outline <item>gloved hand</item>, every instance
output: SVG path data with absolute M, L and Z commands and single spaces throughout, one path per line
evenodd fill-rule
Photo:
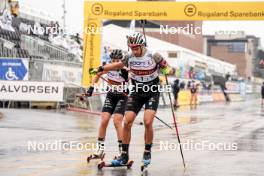
M 104 66 L 100 66 L 97 70 L 98 70 L 98 74 L 99 73 L 104 71 Z
M 94 87 L 92 86 L 90 86 L 85 94 L 85 96 L 89 97 L 92 96 L 94 89 Z
M 98 69 L 92 68 L 89 69 L 89 74 L 92 75 L 96 75 L 98 73 Z
M 162 68 L 161 70 L 162 74 L 167 75 L 174 75 L 176 71 L 176 69 L 174 68 L 164 67 L 166 68 Z
M 96 75 L 96 74 L 104 71 L 104 68 L 105 67 L 101 66 L 96 69 L 94 68 L 90 68 L 89 70 L 89 74 L 92 75 Z

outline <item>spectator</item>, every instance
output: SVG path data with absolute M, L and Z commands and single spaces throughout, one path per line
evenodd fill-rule
M 220 87 L 225 97 L 226 101 L 226 102 L 230 102 L 230 100 L 229 96 L 226 91 L 227 91 L 225 84 L 221 84 Z
M 190 105 L 196 105 L 197 105 L 197 101 L 198 89 L 198 85 L 200 84 L 196 84 L 194 80 L 192 80 L 192 82 L 190 84 L 190 90 L 191 94 Z M 193 103 L 194 100 L 194 104 Z
M 173 84 L 172 88 L 174 97 L 174 108 L 178 108 L 179 107 L 178 102 L 178 94 L 180 90 L 179 79 L 176 79 Z
M 180 84 L 180 89 L 184 90 L 185 88 L 185 82 L 183 80 Z
M 188 81 L 187 85 L 187 89 L 190 89 L 191 87 L 191 81 Z

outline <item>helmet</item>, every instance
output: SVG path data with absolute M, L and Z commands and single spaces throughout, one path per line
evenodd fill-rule
M 113 59 L 122 59 L 123 57 L 123 55 L 122 50 L 116 49 L 112 51 L 110 55 L 110 58 Z
M 146 42 L 143 34 L 138 32 L 134 32 L 134 33 L 128 35 L 127 38 L 127 45 L 130 47 L 142 46 L 143 44 L 145 47 L 146 43 Z

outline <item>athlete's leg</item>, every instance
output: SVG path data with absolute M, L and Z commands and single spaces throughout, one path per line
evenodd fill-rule
M 120 156 L 117 160 L 113 160 L 112 163 L 114 165 L 122 165 L 127 164 L 127 163 L 129 159 L 129 145 L 131 137 L 131 130 L 134 119 L 135 121 L 136 113 L 132 111 L 129 111 L 125 113 L 124 122 L 124 124 L 122 132 L 122 151 Z
M 153 139 L 154 134 L 153 133 L 153 123 L 155 116 L 159 103 L 159 98 L 160 94 L 158 93 L 155 94 L 151 96 L 148 101 L 145 105 L 144 119 L 145 129 L 145 149 L 143 155 L 143 161 L 144 165 L 146 165 L 150 164 L 151 158 L 151 150 Z
M 98 137 L 101 138 L 105 138 L 106 134 L 106 130 L 110 119 L 111 118 L 111 114 L 108 112 L 103 112 L 101 118 L 101 122 L 100 124 Z
M 153 122 L 155 117 L 156 111 L 150 109 L 146 109 L 144 113 L 144 117 L 145 133 L 145 144 L 152 144 L 153 140 Z
M 127 102 L 127 97 L 125 96 L 120 96 L 118 99 L 117 103 L 116 104 L 113 117 L 114 125 L 116 129 L 117 135 L 118 140 L 121 141 L 122 139 L 122 123 L 125 111 L 125 109 Z
M 121 114 L 114 114 L 113 116 L 113 120 L 117 135 L 118 140 L 122 140 L 122 125 L 123 115 Z
M 129 144 L 131 139 L 131 130 L 132 126 L 137 114 L 135 112 L 131 111 L 127 111 L 125 114 L 124 122 L 123 131 L 123 140 L 122 140 L 124 144 Z
M 119 155 L 121 155 L 122 147 L 122 124 L 123 116 L 124 118 L 123 114 L 114 114 L 113 116 L 113 120 L 116 131 L 118 142 L 118 149 Z
M 106 130 L 110 119 L 112 114 L 115 107 L 115 102 L 113 98 L 108 93 L 107 95 L 104 104 L 103 108 L 102 109 L 101 122 L 99 127 L 98 136 L 98 145 L 99 147 L 97 153 L 96 151 L 96 155 L 102 156 L 101 155 L 103 154 L 104 150 L 104 142 L 106 134 Z
M 125 164 L 128 162 L 129 158 L 129 145 L 131 137 L 131 131 L 132 125 L 135 119 L 137 114 L 140 110 L 145 102 L 143 100 L 139 99 L 137 99 L 132 93 L 131 97 L 129 97 L 127 102 L 126 111 L 124 118 L 123 128 L 122 135 L 123 135 L 122 142 L 122 153 L 120 158 L 117 162 L 121 164 Z
M 106 129 L 108 125 L 109 121 L 111 117 L 111 114 L 107 112 L 103 112 L 101 118 L 101 122 L 100 124 L 97 144 L 98 144 L 98 149 L 94 155 L 95 156 L 101 157 L 103 155 L 104 151 L 104 142 L 106 133 Z

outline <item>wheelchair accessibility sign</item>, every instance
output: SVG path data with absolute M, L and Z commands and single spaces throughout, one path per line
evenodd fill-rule
M 0 80 L 16 81 L 17 80 L 28 80 L 28 60 L 26 59 L 10 59 L 0 58 Z

